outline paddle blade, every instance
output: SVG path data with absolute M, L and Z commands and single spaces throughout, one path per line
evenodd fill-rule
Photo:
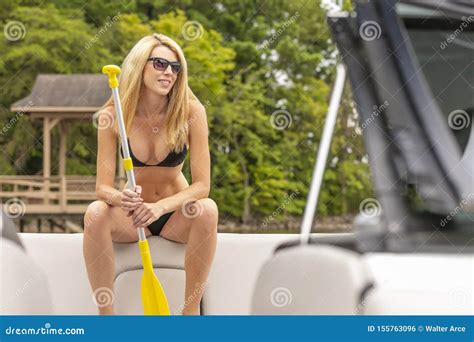
M 144 269 L 142 281 L 142 299 L 144 310 L 145 315 L 170 315 L 170 311 L 168 302 L 161 285 L 158 279 L 152 270 Z
M 143 306 L 145 315 L 170 315 L 170 311 L 168 303 L 162 287 L 158 279 L 154 273 L 147 239 L 139 242 L 140 253 L 142 258 L 143 268 L 144 269 L 143 274 L 141 288 Z

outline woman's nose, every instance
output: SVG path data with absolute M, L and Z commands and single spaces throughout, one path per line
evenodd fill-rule
M 167 75 L 171 75 L 172 73 L 171 65 L 168 65 L 168 66 L 164 71 L 165 74 Z

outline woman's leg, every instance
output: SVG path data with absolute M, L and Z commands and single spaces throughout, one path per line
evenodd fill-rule
M 218 209 L 216 204 L 211 198 L 206 198 L 196 201 L 195 203 L 176 211 L 167 222 L 160 235 L 167 239 L 187 244 L 186 248 L 185 261 L 186 282 L 183 314 L 188 315 L 199 314 L 199 308 L 201 300 L 206 284 L 215 253 L 217 236 L 218 214 Z
M 138 240 L 138 232 L 133 226 L 131 217 L 127 217 L 125 212 L 120 207 L 112 207 L 102 201 L 94 201 L 89 206 L 86 211 L 84 218 L 84 227 L 83 250 L 86 267 L 95 302 L 98 307 L 99 314 L 114 314 L 114 294 L 113 290 L 115 273 L 115 267 L 113 245 L 112 241 L 123 242 L 134 242 Z M 145 228 L 146 236 L 152 235 L 147 228 Z

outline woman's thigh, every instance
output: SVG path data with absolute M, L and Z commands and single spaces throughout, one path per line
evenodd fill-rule
M 96 201 L 88 208 L 93 211 L 90 215 L 90 221 L 93 221 L 94 217 L 98 217 L 101 216 L 102 220 L 98 220 L 96 224 L 106 224 L 110 226 L 112 240 L 116 242 L 134 242 L 138 241 L 138 229 L 134 228 L 133 224 L 132 217 L 127 216 L 127 213 L 119 207 L 109 205 L 102 201 Z M 151 234 L 150 230 L 145 226 L 145 232 L 146 236 L 150 236 Z
M 189 218 L 185 217 L 182 212 L 178 209 L 172 214 L 164 226 L 159 235 L 169 240 L 185 244 L 187 242 L 191 226 Z
M 198 217 L 206 216 L 209 212 L 209 211 L 216 210 L 217 206 L 213 200 L 209 198 L 198 199 L 196 202 L 190 204 L 185 207 L 179 208 L 174 212 L 164 226 L 160 233 L 161 236 L 169 240 L 185 244 L 188 242 L 188 238 L 191 230 L 192 224 Z

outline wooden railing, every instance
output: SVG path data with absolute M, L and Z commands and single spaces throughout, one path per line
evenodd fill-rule
M 3 204 L 8 208 L 8 204 L 16 201 L 24 206 L 25 214 L 83 214 L 89 203 L 96 199 L 95 190 L 95 186 L 96 180 L 95 176 L 53 176 L 49 177 L 35 176 L 0 176 L 0 198 Z M 124 183 L 124 179 L 116 178 L 115 183 L 116 188 L 121 188 Z

